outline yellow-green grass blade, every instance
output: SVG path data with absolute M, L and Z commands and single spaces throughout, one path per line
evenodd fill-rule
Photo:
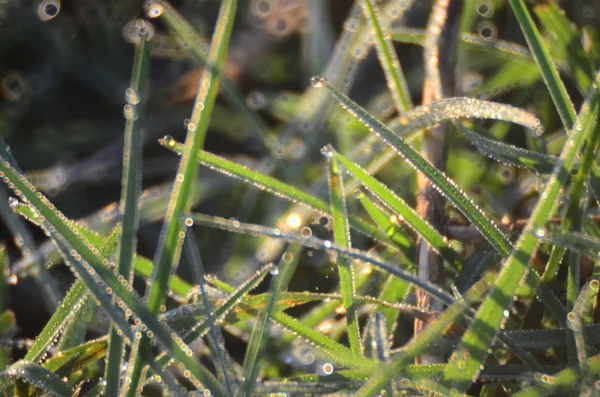
M 209 44 L 179 12 L 170 4 L 166 1 L 160 0 L 153 0 L 153 4 L 149 8 L 149 13 L 151 17 L 160 17 L 173 32 L 182 40 L 181 44 L 185 44 L 185 50 L 193 53 L 195 57 L 203 67 L 212 69 L 214 73 L 222 74 L 222 65 L 215 64 L 213 60 L 209 59 Z M 224 75 L 222 75 L 220 85 L 226 98 L 237 112 L 243 116 L 246 121 L 252 126 L 252 129 L 266 146 L 273 152 L 275 148 L 270 142 L 268 135 L 270 130 L 257 114 L 249 109 L 244 98 L 235 85 Z
M 146 297 L 147 304 L 150 312 L 158 314 L 167 296 L 169 278 L 178 264 L 185 235 L 185 228 L 181 226 L 181 217 L 190 211 L 191 206 L 190 193 L 197 174 L 197 165 L 194 157 L 197 152 L 203 148 L 212 112 L 216 99 L 233 26 L 237 7 L 237 0 L 225 0 L 221 4 L 206 63 L 211 66 L 204 69 L 199 85 L 190 120 L 187 126 L 186 140 L 174 182 L 170 201 L 165 216 L 153 262 L 154 270 Z M 132 397 L 137 393 L 138 386 L 142 383 L 143 360 L 151 346 L 147 337 L 134 341 L 139 344 L 139 354 L 135 357 L 130 358 L 130 382 L 126 382 L 121 393 L 127 396 Z M 165 10 L 162 5 L 151 2 L 148 6 L 149 16 L 158 16 Z
M 328 149 L 332 154 L 336 160 L 362 184 L 368 191 L 374 195 L 398 216 L 425 240 L 450 264 L 450 270 L 455 272 L 462 267 L 463 261 L 461 257 L 448 243 L 447 239 L 442 236 L 430 225 L 425 221 L 409 206 L 399 197 L 383 184 L 370 175 L 363 169 L 329 147 Z
M 327 159 L 328 167 L 328 180 L 331 212 L 332 216 L 334 243 L 339 246 L 347 249 L 351 249 L 350 229 L 344 191 L 343 178 L 342 170 L 339 163 L 329 148 L 325 148 L 323 152 Z M 340 254 L 337 258 L 337 265 L 341 292 L 346 313 L 346 319 L 348 335 L 351 349 L 354 354 L 359 355 L 363 355 L 363 350 L 358 321 L 357 310 L 355 298 L 356 293 L 355 284 L 355 277 L 352 262 Z
M 492 290 L 478 310 L 476 316 L 453 355 L 455 359 L 450 361 L 446 367 L 442 383 L 461 392 L 465 391 L 481 371 L 489 346 L 498 331 L 506 321 L 509 308 L 513 302 L 513 296 L 519 284 L 527 272 L 530 260 L 538 248 L 539 238 L 543 236 L 543 228 L 556 209 L 558 196 L 566 183 L 580 149 L 595 127 L 594 122 L 598 109 L 598 89 L 594 87 L 581 109 L 577 122 L 560 156 L 553 173 L 544 188 L 529 220 L 510 255 L 505 260 Z
M 125 94 L 127 103 L 124 109 L 126 121 L 125 126 L 123 154 L 123 169 L 121 199 L 119 207 L 119 213 L 122 219 L 122 232 L 119 247 L 117 263 L 117 272 L 131 283 L 133 279 L 132 266 L 137 245 L 137 230 L 139 226 L 139 197 L 141 193 L 142 158 L 142 128 L 145 121 L 147 94 L 150 69 L 150 48 L 147 27 L 140 27 L 140 31 L 144 30 L 135 46 L 132 75 L 130 85 Z M 111 326 L 108 347 L 107 362 L 105 372 L 106 387 L 104 392 L 108 395 L 117 395 L 121 378 L 122 363 L 125 352 L 122 338 L 118 335 L 117 330 Z
M 381 19 L 379 15 L 379 10 L 376 6 L 374 0 L 361 0 L 361 6 L 364 14 L 367 19 L 372 30 L 375 40 L 375 47 L 380 64 L 383 70 L 397 110 L 399 114 L 404 114 L 412 107 L 412 103 L 408 86 L 392 41 L 389 35 L 385 30 L 381 23 Z

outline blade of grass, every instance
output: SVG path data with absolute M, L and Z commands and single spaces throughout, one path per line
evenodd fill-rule
M 538 30 L 529 13 L 523 0 L 508 0 L 533 55 L 565 129 L 568 132 L 572 130 L 577 118 L 575 110 L 563 83 Z M 592 165 L 592 173 L 593 177 L 590 181 L 590 186 L 595 196 L 596 200 L 600 200 L 600 183 L 595 181 L 600 181 L 600 170 L 595 162 Z M 593 81 L 597 83 L 596 78 Z
M 369 23 L 374 35 L 375 41 L 375 47 L 380 64 L 383 70 L 397 110 L 399 114 L 403 114 L 413 107 L 408 86 L 397 55 L 393 46 L 393 42 L 387 32 L 383 29 L 379 15 L 379 11 L 376 6 L 373 0 L 362 0 L 361 5 L 363 12 Z
M 430 225 L 418 216 L 415 211 L 383 184 L 371 176 L 363 169 L 329 147 L 332 154 L 348 172 L 349 172 L 370 192 L 382 201 L 385 205 L 396 213 L 405 222 L 426 241 L 451 265 L 450 268 L 453 272 L 462 267 L 463 260 L 457 252 L 451 248 L 446 239 L 442 236 Z
M 124 112 L 126 118 L 123 157 L 123 169 L 121 199 L 119 207 L 119 213 L 122 218 L 122 232 L 119 247 L 117 273 L 132 283 L 133 279 L 132 267 L 137 244 L 137 230 L 139 226 L 139 197 L 141 193 L 142 157 L 142 127 L 145 122 L 146 105 L 150 67 L 150 46 L 147 29 L 144 25 L 140 30 L 140 38 L 135 47 L 132 75 L 130 85 L 125 94 L 127 103 Z M 123 358 L 125 353 L 123 340 L 115 328 L 110 327 L 107 360 L 104 377 L 106 382 L 105 391 L 106 395 L 116 395 L 119 389 Z
M 210 153 L 203 151 L 198 151 L 197 156 L 198 162 L 214 170 L 229 176 L 235 177 L 260 189 L 265 190 L 278 196 L 313 209 L 323 214 L 329 214 L 330 209 L 327 203 L 312 195 L 305 193 L 298 189 L 290 185 L 284 183 L 272 177 L 250 169 Z M 364 234 L 385 241 L 389 240 L 386 234 L 380 231 L 375 227 L 367 222 L 355 217 L 350 217 L 351 226 L 358 230 Z M 166 137 L 158 141 L 164 146 L 178 153 L 181 153 L 182 145 L 169 137 Z
M 507 320 L 508 309 L 513 302 L 513 296 L 520 282 L 528 270 L 529 261 L 538 248 L 538 238 L 543 236 L 542 229 L 555 210 L 558 196 L 567 180 L 580 148 L 591 133 L 594 118 L 598 109 L 598 96 L 597 87 L 594 87 L 583 105 L 576 125 L 556 164 L 554 171 L 541 194 L 529 220 L 514 249 L 504 263 L 492 291 L 481 305 L 474 320 L 453 355 L 456 359 L 449 362 L 444 372 L 443 384 L 456 388 L 458 392 L 464 392 L 480 372 L 490 344 L 497 332 Z
M 242 372 L 244 379 L 242 390 L 244 396 L 250 397 L 255 387 L 259 369 L 260 359 L 266 347 L 266 339 L 268 331 L 268 324 L 274 312 L 276 304 L 281 293 L 287 290 L 290 280 L 296 269 L 302 250 L 300 245 L 292 245 L 287 248 L 280 261 L 278 267 L 279 273 L 271 280 L 270 289 L 270 297 L 264 310 L 260 312 L 255 323 L 247 349 L 242 368 Z
M 427 177 L 467 218 L 488 240 L 500 254 L 510 252 L 511 244 L 498 228 L 456 185 L 453 181 L 423 158 L 401 138 L 376 119 L 372 117 L 365 111 L 338 91 L 323 79 L 314 78 L 313 85 L 325 87 L 338 102 L 353 116 L 357 118 L 396 150 L 416 169 Z M 431 126 L 443 120 L 436 115 L 427 115 L 423 112 L 422 117 L 432 123 Z M 416 111 L 412 111 L 406 116 L 402 116 L 407 118 L 406 124 L 414 124 L 409 117 Z M 442 113 L 447 112 L 448 108 L 442 107 Z M 413 129 L 424 128 L 420 125 Z M 441 104 L 449 100 L 437 102 Z M 426 106 L 421 108 L 430 108 L 432 106 Z M 446 117 L 453 117 L 449 113 Z M 473 110 L 466 107 L 467 111 Z
M 200 274 L 198 287 L 205 312 L 208 329 L 210 335 L 208 339 L 210 348 L 217 359 L 217 370 L 219 377 L 224 383 L 227 395 L 232 395 L 234 383 L 230 377 L 231 375 L 227 368 L 224 356 L 219 345 L 223 338 L 222 334 L 217 330 L 215 318 L 213 314 L 214 309 L 207 296 L 204 279 L 204 268 L 196 242 L 196 237 L 192 230 L 186 231 L 186 245 L 184 245 L 184 250 L 191 265 L 195 267 Z M 186 221 L 186 226 L 192 226 Z
M 59 376 L 39 365 L 29 361 L 20 360 L 12 365 L 0 374 L 0 377 L 7 377 L 16 378 L 23 380 L 40 389 L 51 393 L 58 397 L 72 397 L 74 390 L 72 386 L 62 380 Z
M 185 231 L 179 221 L 191 208 L 190 193 L 197 174 L 197 165 L 194 158 L 195 154 L 203 148 L 211 115 L 215 102 L 235 17 L 237 6 L 237 0 L 224 0 L 221 5 L 206 62 L 211 67 L 205 69 L 201 79 L 187 131 L 185 144 L 172 190 L 171 198 L 164 220 L 153 262 L 154 271 L 146 298 L 150 312 L 157 314 L 165 301 L 169 278 L 178 264 Z M 148 339 L 144 337 L 134 343 L 140 343 L 140 354 L 134 358 L 131 367 L 131 382 L 124 384 L 126 396 L 133 397 L 142 381 L 143 359 L 151 347 Z M 164 10 L 163 5 L 151 3 L 148 8 L 149 15 L 154 17 L 160 15 Z
M 334 157 L 333 153 L 327 146 L 322 152 L 327 159 L 328 167 L 328 175 L 330 204 L 333 226 L 334 241 L 336 245 L 349 249 L 351 248 L 350 232 L 347 209 L 345 200 L 343 180 L 339 162 Z M 341 292 L 343 299 L 349 340 L 351 349 L 354 354 L 359 355 L 363 355 L 363 349 L 358 321 L 356 304 L 355 299 L 356 292 L 354 279 L 355 277 L 351 261 L 340 255 L 337 258 L 337 265 L 340 283 Z

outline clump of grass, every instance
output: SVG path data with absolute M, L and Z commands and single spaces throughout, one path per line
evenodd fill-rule
M 119 202 L 81 220 L 70 219 L 50 199 L 48 173 L 23 171 L 4 140 L 0 141 L 0 175 L 14 197 L 0 196 L 0 214 L 17 240 L 22 257 L 14 262 L 5 246 L 0 247 L 0 330 L 7 345 L 0 347 L 0 390 L 20 397 L 50 394 L 61 396 L 213 395 L 218 396 L 283 395 L 385 395 L 488 396 L 597 395 L 600 379 L 598 311 L 600 231 L 597 224 L 600 176 L 596 161 L 600 135 L 597 119 L 600 108 L 597 31 L 593 26 L 575 26 L 554 1 L 529 7 L 522 1 L 434 1 L 426 27 L 400 27 L 408 12 L 424 12 L 411 2 L 356 0 L 335 43 L 333 19 L 320 1 L 293 2 L 307 26 L 322 33 L 300 31 L 304 69 L 319 72 L 304 84 L 304 92 L 276 93 L 277 85 L 266 78 L 267 90 L 242 97 L 230 65 L 239 17 L 246 10 L 285 38 L 291 15 L 280 2 L 260 0 L 247 5 L 231 0 L 220 1 L 210 41 L 176 7 L 161 0 L 144 3 L 146 18 L 126 24 L 125 38 L 134 46 L 133 68 L 126 98 Z M 152 60 L 157 58 L 188 62 L 202 68 L 183 141 L 166 134 L 153 145 L 179 160 L 167 184 L 144 190 L 144 139 L 153 122 Z M 6 298 L 7 285 L 32 275 L 52 315 L 30 344 L 15 336 L 19 321 Z M 204 143 L 219 128 L 236 143 L 251 142 L 257 161 L 249 166 L 238 159 L 212 153 Z M 493 15 L 506 7 L 523 33 L 519 43 L 497 39 Z M 158 220 L 162 228 L 151 260 L 138 252 L 142 224 Z M 58 306 L 59 286 L 43 263 L 65 263 L 75 279 Z M 20 77 L 14 70 L 2 81 L 3 97 L 18 102 Z M 43 1 L 37 9 L 44 24 L 60 20 L 60 2 Z M 422 211 L 435 200 L 415 183 L 417 175 L 443 197 L 439 212 Z M 24 220 L 40 228 L 51 241 L 37 246 Z M 423 61 L 403 62 L 411 50 L 403 45 L 423 46 Z M 221 178 L 240 180 L 247 189 L 236 193 Z M 435 256 L 442 262 L 441 275 L 432 276 L 429 265 Z M 26 350 L 21 359 L 11 360 L 12 346 Z M 201 200 L 212 190 L 220 205 Z M 447 87 L 448 76 L 457 82 L 456 96 Z M 444 135 L 444 148 L 434 148 L 435 136 Z M 448 71 L 444 56 L 457 57 Z M 422 87 L 423 106 L 413 105 Z M 352 87 L 372 87 L 369 96 Z M 475 85 L 467 84 L 474 75 L 481 80 Z M 357 73 L 361 66 L 374 73 Z M 366 57 L 372 46 L 376 57 Z

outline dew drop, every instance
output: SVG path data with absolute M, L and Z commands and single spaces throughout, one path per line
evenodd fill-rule
M 269 271 L 269 273 L 273 276 L 277 276 L 279 273 L 279 268 L 275 266 L 273 266 Z
M 333 158 L 334 156 L 334 154 L 332 150 L 330 145 L 325 145 L 321 150 L 322 155 L 327 158 Z
M 545 237 L 546 234 L 545 229 L 541 228 L 540 228 L 536 230 L 535 234 L 538 238 L 542 238 Z
M 310 79 L 310 82 L 313 88 L 319 88 L 323 87 L 325 81 L 327 81 L 324 78 L 318 77 L 315 76 Z
M 43 21 L 48 21 L 56 17 L 60 11 L 61 5 L 60 0 L 44 0 L 39 3 L 37 11 L 39 19 Z

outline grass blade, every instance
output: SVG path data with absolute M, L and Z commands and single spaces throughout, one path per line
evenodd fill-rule
M 392 41 L 388 34 L 383 29 L 379 15 L 379 11 L 376 6 L 373 0 L 361 0 L 361 6 L 375 37 L 375 47 L 379 61 L 383 70 L 397 110 L 399 114 L 403 114 L 413 107 L 408 86 Z
M 322 151 L 328 162 L 328 175 L 330 202 L 333 225 L 334 243 L 349 250 L 351 247 L 350 232 L 344 191 L 343 178 L 340 166 L 332 151 L 326 148 Z M 337 263 L 341 292 L 346 313 L 346 320 L 348 331 L 348 336 L 352 352 L 357 355 L 363 355 L 363 349 L 358 321 L 356 304 L 355 299 L 356 292 L 355 285 L 355 277 L 351 261 L 340 255 L 337 259 Z
M 529 13 L 523 0 L 508 0 L 511 6 L 540 71 L 564 127 L 567 132 L 572 130 L 577 118 L 575 110 L 563 83 L 538 30 Z M 590 185 L 597 201 L 600 200 L 600 170 L 595 162 L 592 165 L 592 177 Z M 593 81 L 597 84 L 596 76 Z
M 21 360 L 11 365 L 10 367 L 0 374 L 0 377 L 8 377 L 17 378 L 25 381 L 40 389 L 51 393 L 58 397 L 70 397 L 73 395 L 74 389 L 67 383 L 62 380 L 59 376 L 39 365 L 32 362 Z
M 363 109 L 351 101 L 325 81 L 316 77 L 312 84 L 325 87 L 340 104 L 352 115 L 357 118 L 394 148 L 415 168 L 426 176 L 465 216 L 488 240 L 498 252 L 505 253 L 510 251 L 511 244 L 498 228 L 456 185 L 453 181 L 423 158 L 397 135 L 376 119 L 372 117 Z M 428 120 L 431 126 L 442 121 L 444 116 L 438 117 L 450 109 L 442 106 L 441 113 L 428 114 L 424 112 L 423 108 L 431 109 L 432 105 L 419 108 L 420 120 Z M 410 129 L 418 129 L 428 127 L 421 124 L 417 126 L 415 121 L 408 118 L 418 111 L 415 110 L 406 115 L 406 125 L 411 125 Z M 532 117 L 532 125 L 540 128 L 539 121 L 535 122 Z M 469 111 L 474 109 L 460 105 L 460 109 Z M 449 117 L 457 117 L 454 113 L 445 115 Z M 451 100 L 436 102 L 440 104 Z M 476 103 L 476 100 L 466 102 Z M 401 118 L 400 124 L 404 125 Z
M 291 245 L 283 255 L 278 267 L 278 274 L 271 280 L 270 289 L 271 294 L 266 307 L 257 317 L 247 349 L 242 368 L 242 373 L 245 380 L 242 389 L 244 396 L 250 397 L 254 389 L 258 373 L 260 358 L 266 347 L 266 340 L 269 322 L 274 312 L 280 294 L 287 289 L 289 282 L 295 271 L 302 251 L 299 245 Z
M 306 193 L 292 186 L 282 182 L 272 177 L 250 169 L 210 153 L 203 151 L 199 151 L 197 155 L 198 162 L 214 170 L 229 176 L 236 177 L 249 184 L 278 196 L 313 209 L 323 214 L 329 214 L 330 209 L 328 204 L 322 200 L 312 195 Z M 389 240 L 388 236 L 369 223 L 355 217 L 350 217 L 351 226 L 365 234 L 385 241 Z M 182 146 L 170 137 L 166 137 L 158 141 L 164 146 L 178 153 L 181 152 Z
M 542 193 L 514 249 L 504 262 L 498 278 L 491 292 L 481 305 L 474 320 L 462 339 L 461 343 L 453 354 L 457 360 L 451 360 L 445 369 L 443 384 L 456 388 L 458 392 L 464 392 L 481 371 L 486 353 L 494 337 L 506 320 L 506 313 L 513 302 L 512 298 L 520 282 L 527 271 L 528 264 L 538 247 L 538 238 L 543 236 L 542 229 L 555 210 L 557 198 L 567 180 L 579 150 L 592 131 L 594 118 L 598 109 L 598 90 L 594 86 L 581 110 L 578 121 L 567 144 L 565 145 L 553 172 Z
M 328 149 L 337 161 L 361 183 L 370 192 L 382 201 L 385 205 L 396 213 L 407 224 L 425 240 L 451 265 L 450 268 L 454 271 L 462 267 L 463 260 L 457 252 L 451 248 L 446 239 L 442 236 L 430 225 L 418 216 L 416 212 L 382 183 L 378 181 L 370 175 L 363 169 L 329 147 Z
M 214 106 L 235 17 L 237 6 L 237 0 L 225 0 L 221 4 L 215 29 L 207 57 L 207 64 L 211 66 L 204 70 L 198 89 L 190 121 L 187 127 L 186 140 L 174 183 L 170 201 L 165 216 L 153 262 L 154 267 L 150 287 L 146 295 L 147 304 L 150 312 L 157 314 L 164 303 L 167 294 L 169 277 L 178 264 L 182 245 L 182 236 L 185 232 L 180 223 L 181 217 L 191 209 L 190 193 L 197 174 L 197 165 L 194 158 L 195 153 L 203 148 L 212 111 Z M 150 348 L 149 340 L 144 337 L 139 343 L 140 354 L 133 358 L 131 377 L 131 382 L 126 384 L 127 395 L 132 397 L 137 391 L 138 386 L 141 382 L 143 364 L 142 359 Z M 164 6 L 150 2 L 147 6 L 149 15 L 153 17 L 159 16 L 164 10 Z
M 132 282 L 133 278 L 132 266 L 137 244 L 137 231 L 139 224 L 139 197 L 141 193 L 142 149 L 142 127 L 145 121 L 146 105 L 150 63 L 150 46 L 146 26 L 141 26 L 140 31 L 140 38 L 135 47 L 132 76 L 130 86 L 126 91 L 125 97 L 127 102 L 124 112 L 126 119 L 124 143 L 122 188 L 119 212 L 122 218 L 122 232 L 119 247 L 117 273 Z M 123 358 L 125 353 L 123 340 L 118 334 L 116 329 L 111 327 L 110 331 L 105 378 L 106 382 L 105 391 L 106 395 L 116 395 L 118 391 Z

